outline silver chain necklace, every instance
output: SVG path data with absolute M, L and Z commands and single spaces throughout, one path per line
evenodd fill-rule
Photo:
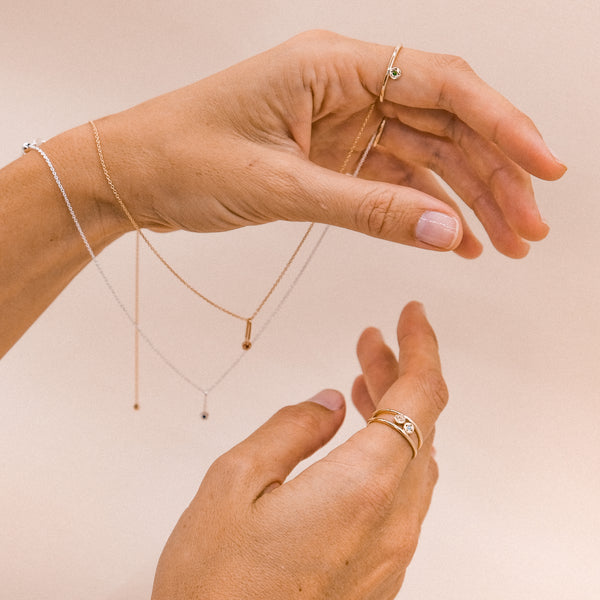
M 49 168 L 64 200 L 73 221 L 91 259 L 101 277 L 115 301 L 139 335 L 165 365 L 195 390 L 201 394 L 203 401 L 200 416 L 205 420 L 209 417 L 208 408 L 208 395 L 220 385 L 246 356 L 248 352 L 242 351 L 236 359 L 209 385 L 205 387 L 196 382 L 174 364 L 156 345 L 140 326 L 119 296 L 107 276 L 91 246 L 84 232 L 56 171 L 49 157 L 39 145 L 42 141 L 36 141 L 23 144 L 23 152 L 34 150 L 39 153 Z M 323 241 L 330 227 L 328 224 L 323 229 L 309 254 L 285 293 L 254 336 L 254 343 L 258 341 L 261 336 L 279 312 L 305 272 Z M 351 176 L 357 178 L 369 154 L 379 140 L 385 123 L 385 118 L 380 124 L 377 130 L 371 137 L 368 144 L 362 153 L 359 161 Z

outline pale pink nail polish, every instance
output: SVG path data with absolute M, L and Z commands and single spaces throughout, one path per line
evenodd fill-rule
M 457 219 L 446 214 L 432 211 L 426 211 L 421 217 L 418 222 L 415 230 L 415 234 L 418 240 L 441 249 L 449 249 L 454 247 L 460 233 L 460 224 Z
M 319 404 L 324 407 L 332 411 L 338 410 L 342 408 L 344 404 L 344 400 L 342 395 L 337 391 L 327 389 L 329 390 L 324 390 L 315 395 L 310 401 Z

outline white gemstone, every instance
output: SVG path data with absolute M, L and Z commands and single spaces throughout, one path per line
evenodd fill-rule
M 404 415 L 400 414 L 394 417 L 394 421 L 398 424 L 401 425 L 405 423 L 406 422 L 406 418 Z
M 412 423 L 406 422 L 408 423 L 405 423 L 403 428 L 406 433 L 411 434 L 415 431 L 414 426 Z

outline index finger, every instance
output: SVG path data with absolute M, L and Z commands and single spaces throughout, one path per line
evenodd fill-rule
M 427 439 L 434 430 L 435 423 L 448 401 L 448 392 L 442 375 L 436 336 L 427 319 L 422 304 L 412 302 L 405 307 L 399 319 L 397 331 L 399 350 L 399 377 L 383 396 L 377 405 L 376 409 L 391 409 L 409 417 L 420 429 L 423 439 Z M 371 469 L 385 473 L 392 471 L 401 476 L 414 455 L 409 443 L 401 434 L 384 424 L 374 422 L 354 435 L 349 441 L 347 450 L 358 450 L 361 456 L 367 460 Z M 393 414 L 380 415 L 391 422 L 395 418 Z
M 519 110 L 502 95 L 482 80 L 461 57 L 430 53 L 403 47 L 394 64 L 402 69 L 401 78 L 389 80 L 384 100 L 411 107 L 441 109 L 451 112 L 485 138 L 498 145 L 506 155 L 530 173 L 543 179 L 554 180 L 563 175 L 566 168 L 550 151 L 532 120 Z M 369 60 L 360 64 L 361 77 L 372 94 L 378 95 L 392 51 L 391 47 L 375 45 L 369 55 Z

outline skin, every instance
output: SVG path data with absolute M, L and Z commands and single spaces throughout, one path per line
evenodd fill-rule
M 209 470 L 196 495 L 174 529 L 158 562 L 152 600 L 300 598 L 338 600 L 390 600 L 396 597 L 417 544 L 421 526 L 427 512 L 439 471 L 433 456 L 434 423 L 449 398 L 441 372 L 436 338 L 419 303 L 410 303 L 401 314 L 397 330 L 399 357 L 395 356 L 376 329 L 367 329 L 358 343 L 358 355 L 363 373 L 354 383 L 353 402 L 366 421 L 377 407 L 393 408 L 407 413 L 420 425 L 425 441 L 415 460 L 408 444 L 400 435 L 384 425 L 372 423 L 288 482 L 284 481 L 296 465 L 331 439 L 343 420 L 345 409 L 343 396 L 332 390 L 326 390 L 309 401 L 282 409 L 250 437 L 217 460 Z
M 532 190 L 530 174 L 549 180 L 560 178 L 566 169 L 550 152 L 531 120 L 485 83 L 460 58 L 403 48 L 396 62 L 404 69 L 401 78 L 388 84 L 384 103 L 378 104 L 364 136 L 374 131 L 382 115 L 389 118 L 379 146 L 372 152 L 362 171 L 363 179 L 353 179 L 338 172 L 369 107 L 377 97 L 392 48 L 318 31 L 302 34 L 277 47 L 208 78 L 97 122 L 113 181 L 140 226 L 157 230 L 221 231 L 278 220 L 315 221 L 344 227 L 392 241 L 436 251 L 452 250 L 468 259 L 480 255 L 481 245 L 463 220 L 457 204 L 441 187 L 433 173 L 440 175 L 478 216 L 498 251 L 515 258 L 526 255 L 529 241 L 540 240 L 549 232 L 539 213 Z M 49 171 L 39 155 L 32 151 L 0 171 L 0 357 L 6 352 L 89 260 Z M 88 237 L 97 252 L 132 228 L 113 199 L 100 167 L 89 125 L 83 125 L 49 140 L 43 147 L 52 159 Z M 456 234 L 445 247 L 436 247 L 418 238 L 420 218 L 430 213 L 440 213 L 456 223 Z M 367 141 L 361 140 L 353 164 Z
M 541 240 L 549 233 L 535 202 L 530 175 L 549 180 L 561 178 L 567 168 L 551 154 L 532 121 L 481 80 L 461 58 L 403 48 L 396 63 L 404 70 L 401 78 L 388 84 L 384 103 L 378 103 L 350 165 L 354 164 L 382 116 L 389 119 L 379 145 L 371 152 L 358 180 L 338 172 L 369 108 L 376 99 L 392 48 L 317 31 L 305 33 L 223 72 L 97 122 L 111 178 L 140 227 L 161 231 L 216 232 L 278 220 L 313 221 L 341 226 L 398 243 L 475 258 L 482 248 L 460 214 L 459 200 L 475 212 L 497 250 L 515 259 L 526 255 L 529 241 Z M 433 426 L 447 399 L 435 338 L 419 304 L 409 304 L 398 323 L 398 359 L 376 330 L 368 329 L 357 344 L 362 373 L 353 386 L 353 402 L 366 420 L 376 407 L 394 408 L 411 415 L 427 439 L 416 460 L 404 438 L 384 425 L 371 424 L 289 482 L 284 481 L 298 462 L 326 443 L 340 426 L 345 412 L 343 397 L 330 389 L 299 405 L 284 408 L 248 439 L 215 462 L 169 540 L 158 564 L 153 599 L 236 598 L 392 599 L 397 594 L 414 551 L 437 476 L 433 452 Z M 7 352 L 89 259 L 47 167 L 37 153 L 32 151 L 0 171 L 0 356 Z M 132 228 L 115 201 L 101 171 L 89 124 L 80 126 L 42 144 L 53 162 L 95 253 Z M 422 224 L 437 213 L 456 226 L 442 244 L 424 238 Z M 438 174 L 456 193 L 456 201 L 439 185 Z

